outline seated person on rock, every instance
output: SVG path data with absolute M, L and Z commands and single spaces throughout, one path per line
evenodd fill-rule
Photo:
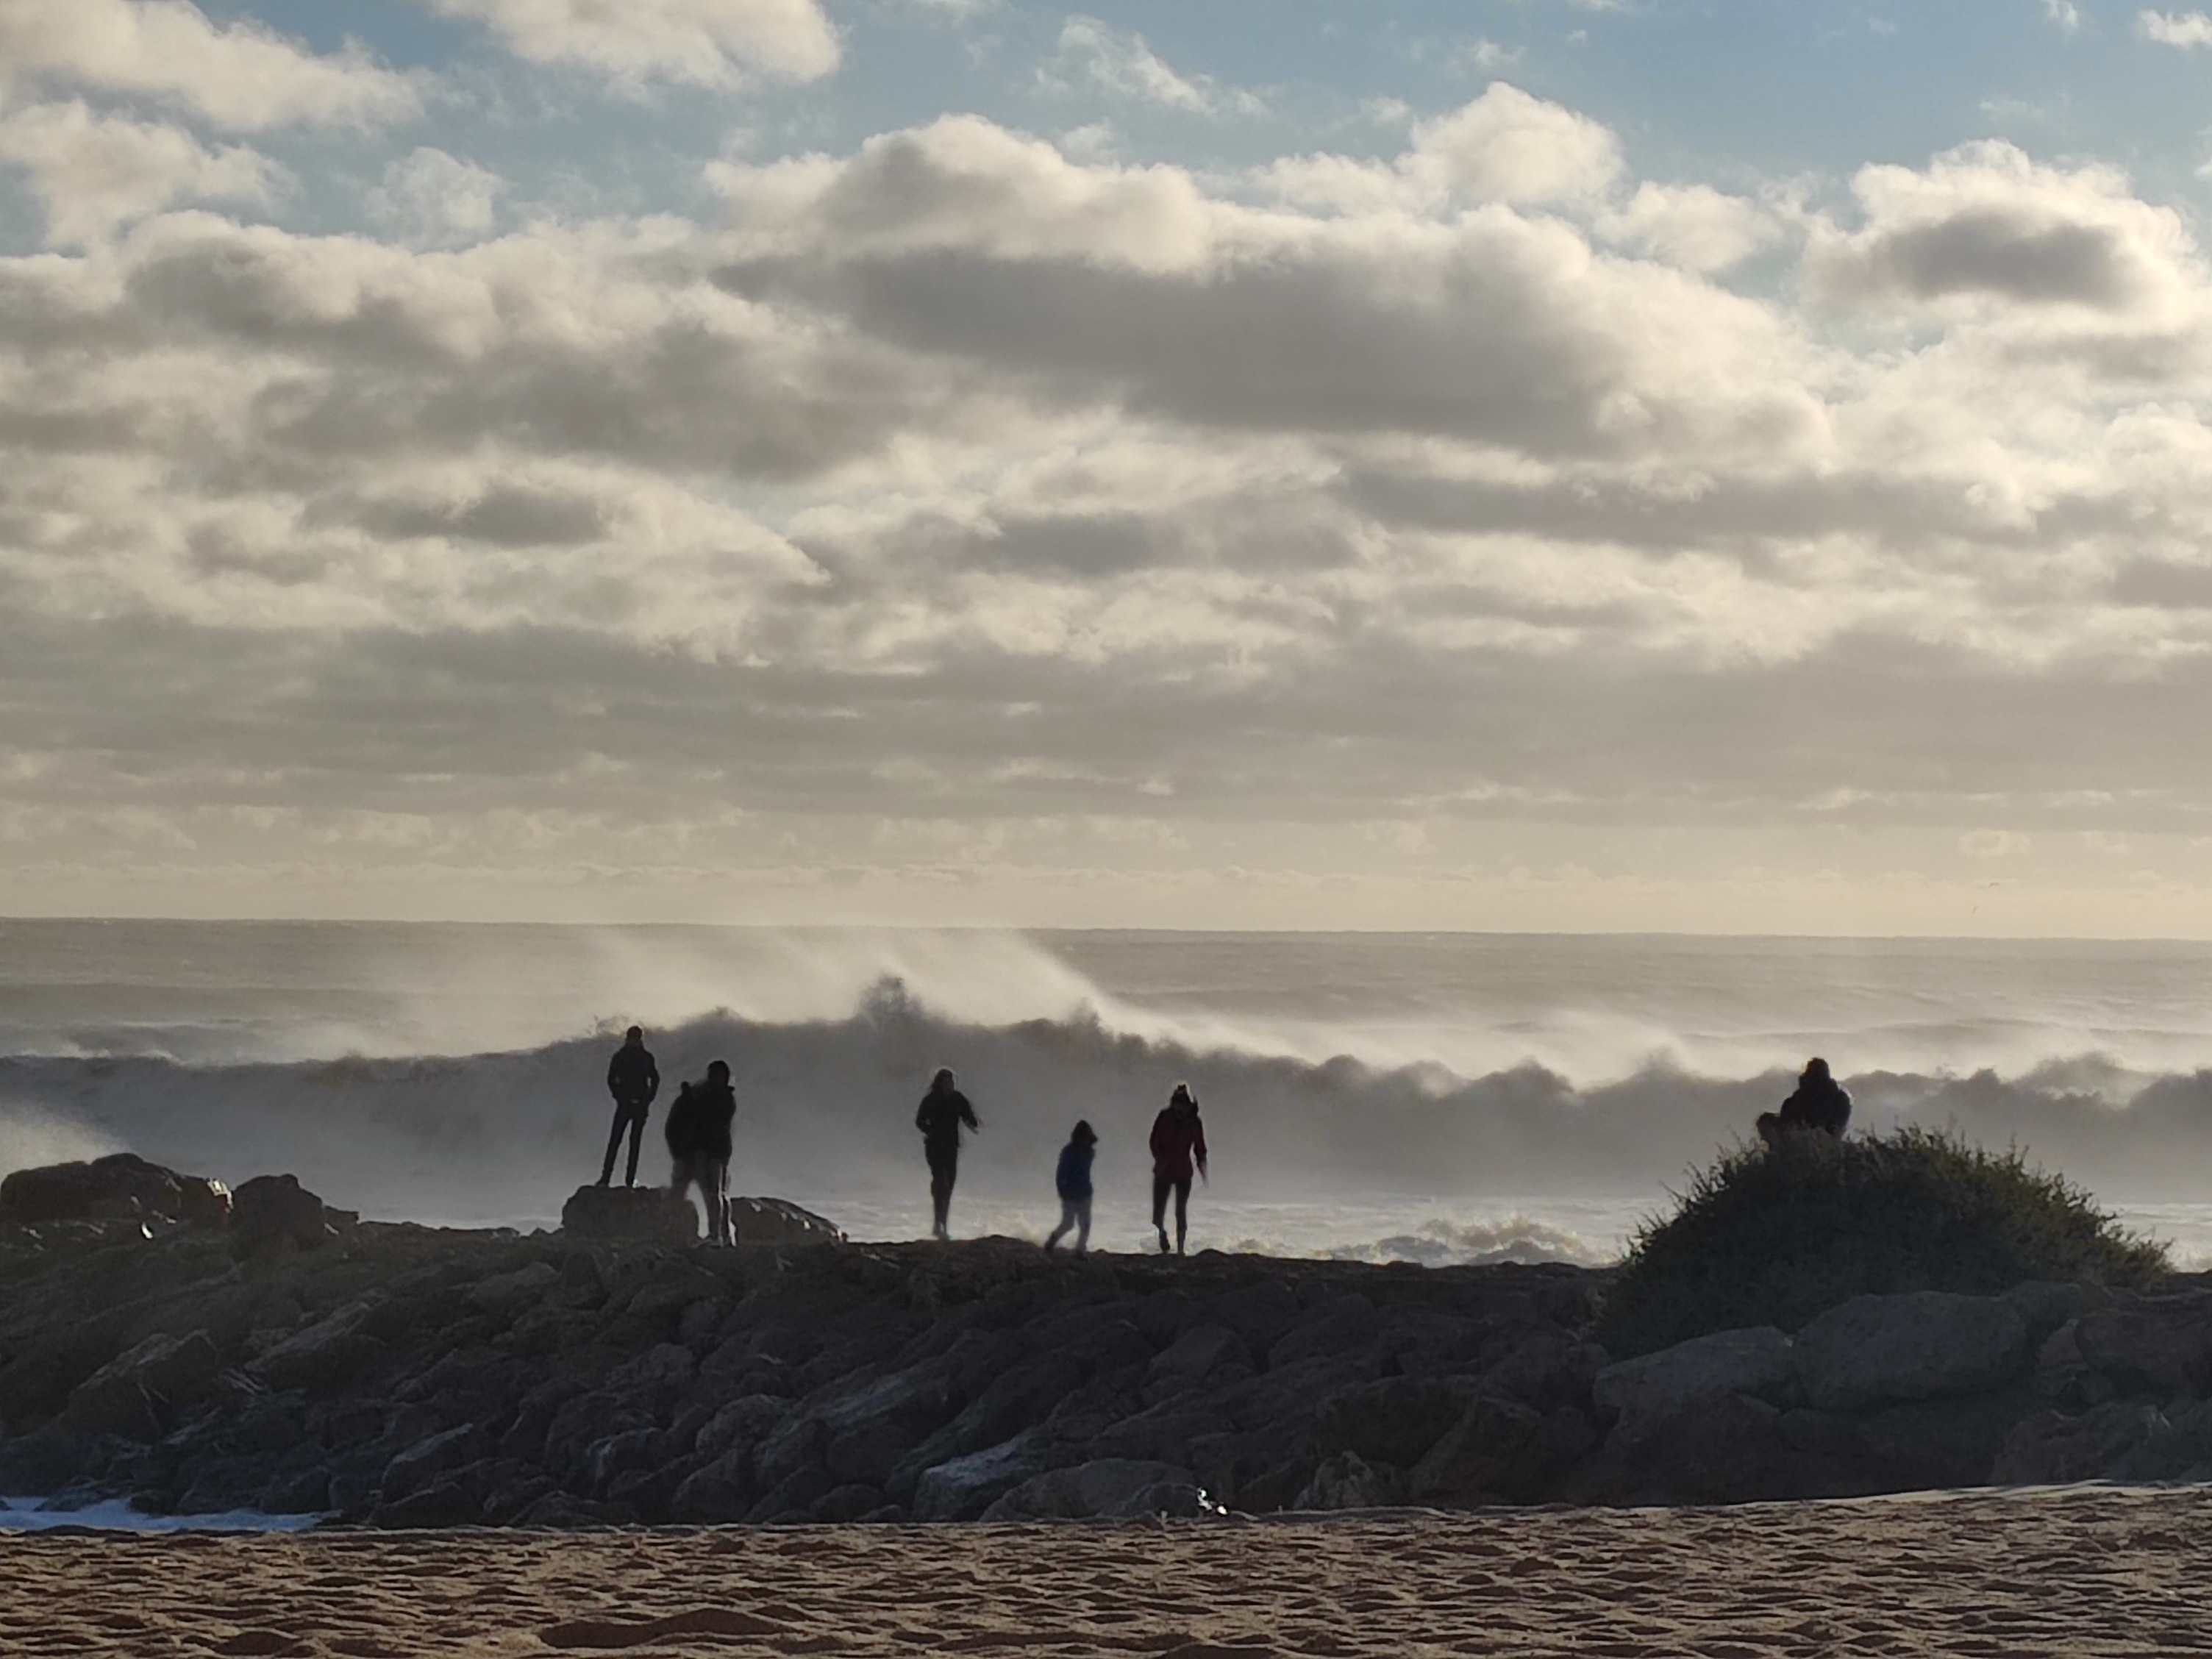
M 1778 1146 L 1785 1135 L 1809 1132 L 1824 1134 L 1832 1139 L 1841 1139 L 1850 1117 L 1851 1098 L 1848 1091 L 1832 1079 L 1826 1060 L 1816 1056 L 1808 1061 L 1792 1095 L 1784 1103 L 1778 1113 L 1761 1114 L 1755 1123 L 1760 1138 L 1770 1148 Z

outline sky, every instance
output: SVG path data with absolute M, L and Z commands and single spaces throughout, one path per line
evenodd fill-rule
M 2212 14 L 2082 0 L 0 0 L 0 913 L 1037 926 L 2212 937 Z

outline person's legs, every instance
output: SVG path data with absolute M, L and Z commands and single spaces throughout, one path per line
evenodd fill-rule
M 1167 1253 L 1170 1247 L 1164 1224 L 1166 1201 L 1172 1185 L 1170 1177 L 1156 1170 L 1153 1177 L 1152 1216 L 1163 1254 Z
M 1176 1181 L 1174 1184 L 1176 1221 L 1176 1254 L 1184 1254 L 1188 1220 L 1188 1204 L 1193 1183 L 1188 1177 Z
M 609 1186 L 624 1129 L 629 1124 L 629 1109 L 623 1103 L 617 1103 L 613 1121 L 603 1164 L 603 1170 L 598 1183 L 602 1188 Z M 634 1133 L 631 1172 L 634 1178 L 636 1138 Z
M 732 1244 L 729 1204 L 727 1196 L 728 1165 L 726 1160 L 714 1160 L 711 1164 L 710 1181 L 702 1181 L 702 1191 L 709 1206 L 709 1236 L 715 1243 L 726 1246 Z
M 1091 1224 L 1091 1197 L 1086 1196 L 1074 1201 L 1073 1209 L 1079 1228 L 1075 1253 L 1080 1255 L 1087 1253 L 1088 1240 Z
M 1061 1215 L 1058 1224 L 1052 1231 L 1043 1246 L 1047 1252 L 1054 1251 L 1060 1240 L 1075 1224 L 1078 1200 L 1063 1197 Z
M 626 1174 L 626 1185 L 635 1188 L 642 1136 L 649 1115 L 644 1107 L 637 1107 L 631 1109 L 629 1129 L 629 1142 Z
M 933 1233 L 939 1239 L 949 1237 L 949 1210 L 957 1176 L 957 1152 L 933 1151 L 927 1155 L 932 1178 L 931 1186 L 933 1215 Z

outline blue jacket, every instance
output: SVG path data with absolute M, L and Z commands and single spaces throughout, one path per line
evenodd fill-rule
M 1084 1200 L 1092 1196 L 1091 1165 L 1095 1154 L 1095 1146 L 1072 1142 L 1064 1147 L 1059 1159 L 1055 1179 L 1058 1194 L 1063 1200 Z

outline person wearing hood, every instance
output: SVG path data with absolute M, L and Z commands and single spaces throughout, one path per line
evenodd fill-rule
M 968 1098 L 957 1089 L 954 1074 L 948 1067 L 938 1071 L 915 1115 L 915 1127 L 923 1135 L 925 1156 L 930 1172 L 933 1219 L 933 1237 L 949 1240 L 949 1208 L 956 1181 L 963 1128 L 980 1132 L 980 1123 Z
M 653 1056 L 644 1046 L 642 1029 L 633 1024 L 626 1033 L 624 1042 L 611 1060 L 605 1081 L 615 1103 L 614 1118 L 598 1186 L 609 1187 L 617 1153 L 625 1129 L 629 1134 L 626 1186 L 635 1188 L 642 1134 L 660 1082 Z
M 1168 1106 L 1157 1115 L 1148 1145 L 1154 1161 L 1152 1218 L 1163 1255 L 1170 1248 L 1164 1224 L 1166 1202 L 1170 1193 L 1174 1194 L 1176 1223 L 1175 1254 L 1185 1254 L 1188 1204 L 1194 1177 L 1207 1178 L 1207 1148 L 1196 1098 L 1187 1083 L 1176 1085 Z
M 727 1193 L 727 1172 L 733 1149 L 732 1128 L 736 1106 L 729 1066 L 719 1059 L 709 1064 L 704 1081 L 682 1084 L 664 1128 L 672 1161 L 671 1191 L 679 1198 L 696 1185 L 706 1213 L 708 1242 L 724 1246 L 732 1243 Z
M 1054 1182 L 1062 1205 L 1061 1218 L 1045 1243 L 1045 1250 L 1051 1253 L 1070 1229 L 1079 1229 L 1074 1254 L 1079 1256 L 1086 1254 L 1091 1225 L 1093 1189 L 1091 1171 L 1097 1137 L 1086 1120 L 1078 1121 L 1059 1158 Z
M 1844 1135 L 1851 1115 L 1852 1097 L 1832 1077 L 1826 1060 L 1815 1057 L 1808 1060 L 1791 1096 L 1784 1103 L 1778 1113 L 1761 1114 L 1755 1126 L 1763 1141 L 1771 1148 L 1778 1145 L 1784 1135 L 1810 1131 L 1839 1140 Z

